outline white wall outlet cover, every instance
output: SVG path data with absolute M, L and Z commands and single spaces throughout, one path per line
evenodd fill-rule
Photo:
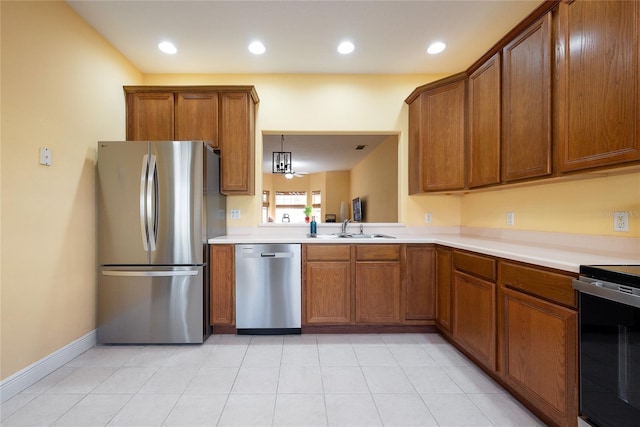
M 425 213 L 425 223 L 429 223 L 428 224 L 432 223 L 432 213 Z
M 240 210 L 238 209 L 231 209 L 230 212 L 231 219 L 240 219 L 241 215 L 240 214 Z
M 506 215 L 506 224 L 509 225 L 514 225 L 514 213 L 512 212 L 507 212 Z
M 625 211 L 615 211 L 614 214 L 614 231 L 627 232 L 629 231 L 629 213 Z
M 52 158 L 51 151 L 49 148 L 45 147 L 40 147 L 40 153 L 39 151 L 40 157 L 40 164 L 43 165 L 50 166 L 52 163 Z

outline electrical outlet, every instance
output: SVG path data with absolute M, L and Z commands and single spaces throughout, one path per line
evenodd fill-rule
M 506 215 L 506 224 L 509 225 L 514 225 L 514 213 L 512 212 L 507 212 Z
M 432 223 L 432 213 L 425 213 L 425 223 L 430 224 Z
M 616 211 L 613 216 L 614 220 L 614 231 L 627 232 L 629 231 L 629 216 L 628 212 L 624 211 Z
M 241 211 L 238 209 L 231 209 L 230 212 L 230 216 L 232 220 L 237 220 L 241 218 Z

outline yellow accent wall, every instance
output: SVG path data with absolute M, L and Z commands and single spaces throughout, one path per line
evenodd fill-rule
M 404 166 L 408 163 L 408 107 L 403 101 L 416 87 L 444 76 L 441 75 L 321 75 L 304 74 L 300 75 L 144 75 L 144 85 L 254 85 L 260 98 L 256 116 L 256 174 L 258 181 L 255 189 L 262 189 L 262 133 L 277 134 L 283 131 L 291 133 L 319 133 L 323 134 L 338 133 L 398 135 L 398 178 L 397 193 L 403 195 L 408 194 L 408 180 Z M 241 209 L 241 220 L 227 220 L 228 227 L 251 227 L 260 223 L 261 195 L 254 196 L 235 196 L 227 199 L 227 209 Z M 447 225 L 458 225 L 459 205 L 436 196 L 430 203 L 442 213 L 442 222 Z M 408 196 L 400 196 L 398 211 L 398 221 L 409 224 Z M 342 199 L 350 209 L 351 200 L 348 188 Z M 334 213 L 332 206 L 328 206 L 327 213 Z
M 351 175 L 350 171 L 332 171 L 330 172 L 326 172 L 326 185 L 327 191 L 325 199 L 327 200 L 322 202 L 326 207 L 325 214 L 335 214 L 337 222 L 341 221 L 341 206 L 343 202 L 345 203 L 347 216 L 351 218 L 350 201 L 350 179 Z
M 575 181 L 539 184 L 524 187 L 467 194 L 461 198 L 461 224 L 465 226 L 527 230 L 626 237 L 640 237 L 640 172 L 626 174 L 613 174 L 601 173 L 589 175 Z M 613 214 L 616 210 L 629 212 L 629 232 L 613 232 Z M 506 226 L 506 212 L 514 212 L 514 226 Z
M 19 2 L 1 1 L 1 10 L 1 174 L 1 313 L 1 374 L 2 380 L 95 329 L 96 291 L 96 240 L 95 175 L 97 140 L 122 140 L 125 136 L 125 106 L 122 84 L 142 84 L 142 75 L 63 1 Z M 50 147 L 52 154 L 52 167 L 39 165 L 39 147 Z
M 403 101 L 414 88 L 444 76 L 434 75 L 142 75 L 62 1 L 22 2 L 0 1 L 1 34 L 0 207 L 0 374 L 3 379 L 95 329 L 96 285 L 95 172 L 97 140 L 122 140 L 125 136 L 125 106 L 122 86 L 148 84 L 255 85 L 261 100 L 256 114 L 256 195 L 228 197 L 228 209 L 241 209 L 241 220 L 227 222 L 229 226 L 256 226 L 260 221 L 262 177 L 262 132 L 374 133 L 398 135 L 399 221 L 411 226 L 424 226 L 424 212 L 433 213 L 433 226 L 462 226 L 505 228 L 504 217 L 507 210 L 515 213 L 515 229 L 633 237 L 640 237 L 640 172 L 617 175 L 601 174 L 588 179 L 458 195 L 407 195 L 408 133 L 408 108 Z M 630 233 L 613 233 L 612 211 L 623 210 L 630 212 Z M 39 146 L 52 148 L 53 166 L 38 165 Z M 342 178 L 327 174 L 326 186 L 341 186 L 333 181 Z M 339 209 L 339 202 L 327 200 L 327 211 Z M 338 196 L 348 202 L 350 194 Z
M 364 221 L 374 223 L 393 223 L 398 222 L 398 188 L 397 184 L 398 170 L 398 140 L 397 136 L 393 135 L 386 138 L 378 147 L 351 170 L 351 198 L 360 197 L 363 201 Z M 350 216 L 353 217 L 353 211 Z

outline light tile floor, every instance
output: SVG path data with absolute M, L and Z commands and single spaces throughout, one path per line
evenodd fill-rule
M 3 404 L 0 425 L 5 426 L 258 426 L 540 426 L 545 425 L 453 347 L 436 334 L 366 334 L 368 335 L 212 336 L 201 346 L 101 346 L 91 349 Z

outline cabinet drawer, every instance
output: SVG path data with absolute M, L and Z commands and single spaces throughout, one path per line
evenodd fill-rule
M 517 290 L 531 295 L 536 296 L 567 306 L 577 308 L 577 299 L 576 292 L 572 287 L 572 282 L 573 276 L 556 273 L 540 269 L 508 262 L 500 262 L 499 266 L 501 286 Z
M 496 260 L 492 258 L 484 256 L 463 252 L 454 251 L 454 267 L 456 270 L 465 272 L 490 281 L 495 282 L 496 278 Z
M 350 245 L 345 244 L 333 245 L 318 244 L 316 245 L 305 245 L 306 255 L 306 260 L 311 261 L 350 261 Z
M 356 245 L 356 261 L 399 261 L 400 253 L 400 247 L 396 244 L 371 244 L 367 245 Z

